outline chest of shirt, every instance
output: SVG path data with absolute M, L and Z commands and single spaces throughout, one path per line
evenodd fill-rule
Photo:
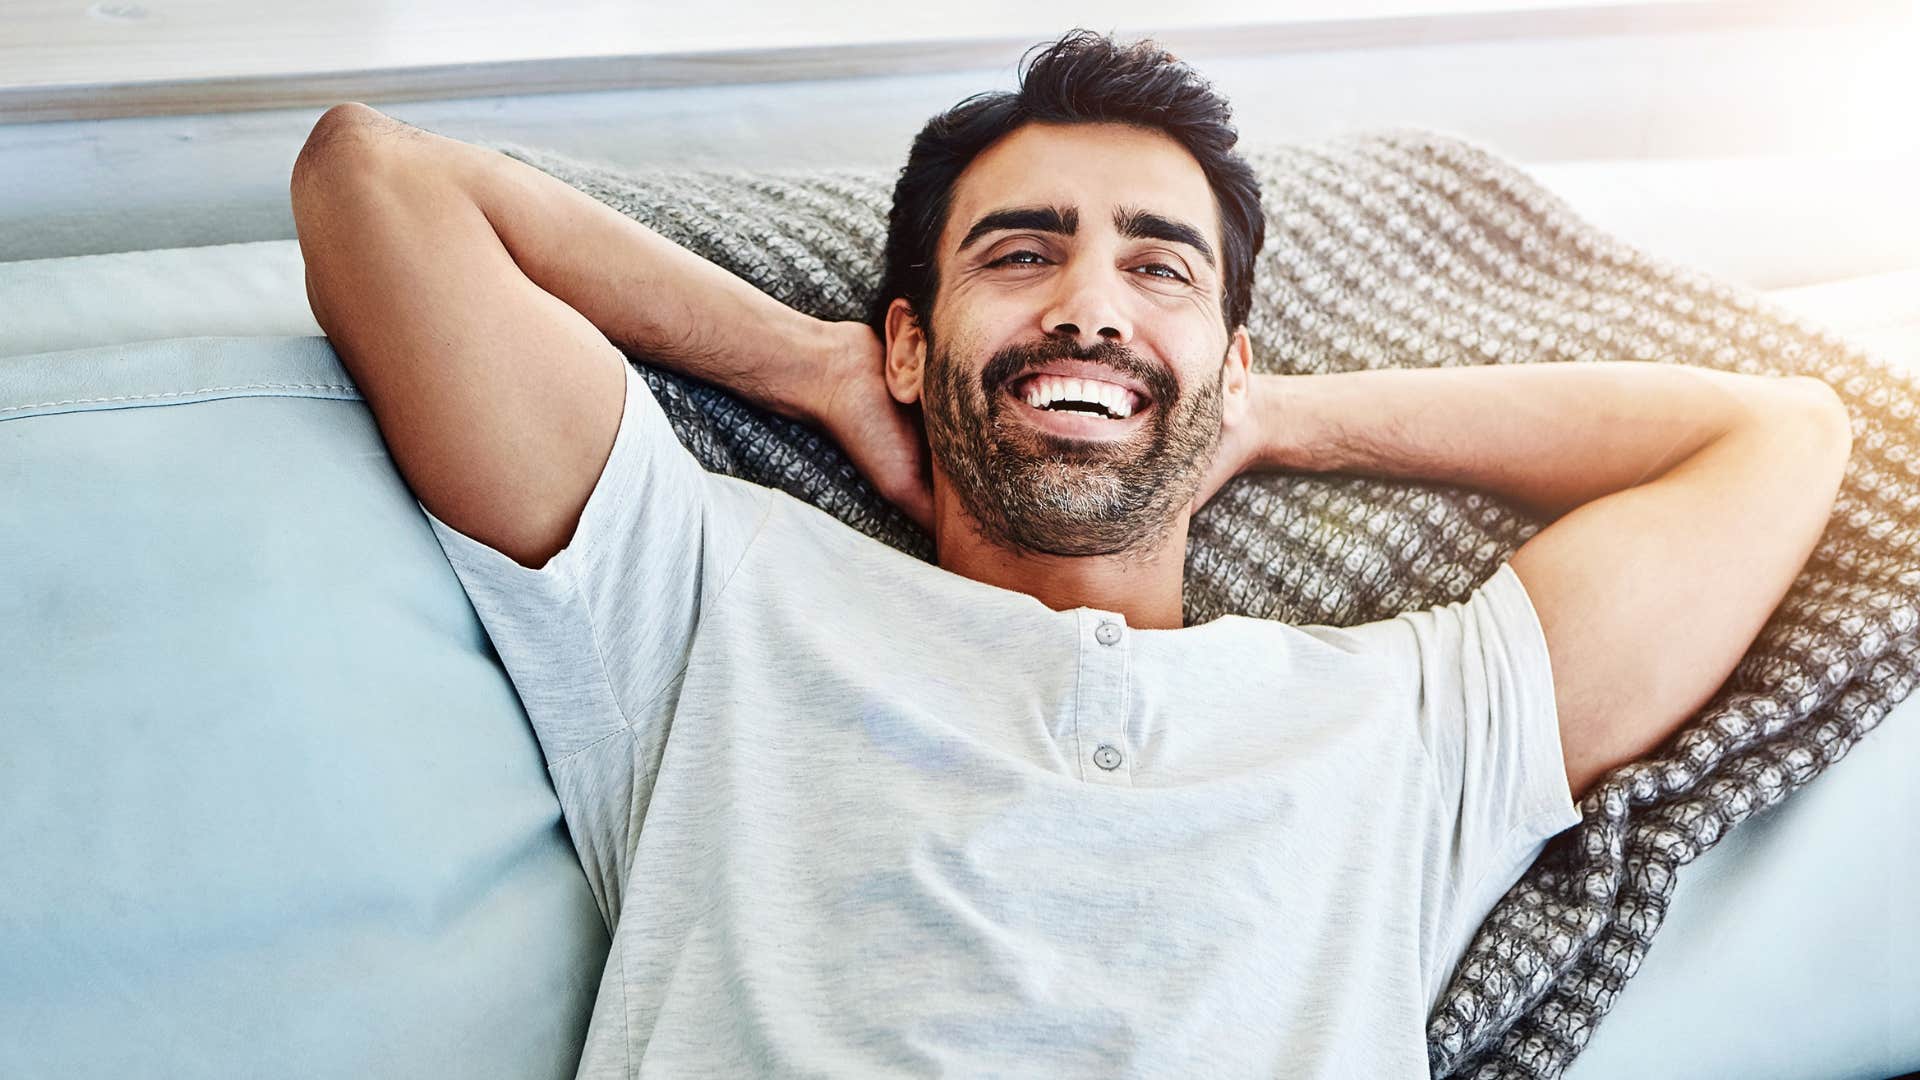
M 717 986 L 757 986 L 750 999 L 806 1004 L 810 1037 L 844 1049 L 877 1040 L 941 1047 L 968 1063 L 1007 1049 L 1006 1033 L 1046 1023 L 1048 1045 L 1134 1046 L 1133 1063 L 1195 1061 L 1203 1043 L 1230 1074 L 1251 1074 L 1327 1037 L 1305 1019 L 1335 1011 L 1369 1021 L 1364 1044 L 1379 1049 L 1382 1018 L 1417 1046 L 1422 986 L 1420 853 L 1427 844 L 1418 741 L 1357 697 L 1338 710 L 1316 709 L 1314 693 L 1287 694 L 1285 678 L 1183 672 L 1153 677 L 1151 660 L 1096 642 L 1117 664 L 1085 664 L 1078 639 L 1003 649 L 864 640 L 862 649 L 796 656 L 793 633 L 762 620 L 751 632 L 788 646 L 776 659 L 736 638 L 711 657 L 698 650 L 674 701 L 673 726 L 635 856 L 626 917 L 645 919 L 626 958 L 634 1030 L 655 1034 L 722 1011 L 677 1005 L 667 989 L 699 970 Z M 1120 755 L 1114 771 L 1080 752 L 1090 738 Z

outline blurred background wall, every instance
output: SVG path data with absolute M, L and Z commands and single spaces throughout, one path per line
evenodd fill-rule
M 1374 0 L 1370 3 L 1197 4 L 986 2 L 902 12 L 882 4 L 788 5 L 772 0 L 724 0 L 666 8 L 563 0 L 537 5 L 361 0 L 308 10 L 224 0 L 147 0 L 89 4 L 0 0 L 0 261 L 293 237 L 286 180 L 306 132 L 328 104 L 357 99 L 426 129 L 469 141 L 506 139 L 624 165 L 896 168 L 925 118 L 977 90 L 1011 87 L 1020 50 L 1075 25 L 1158 39 L 1194 64 L 1230 97 L 1246 144 L 1306 140 L 1370 127 L 1420 125 L 1459 134 L 1526 163 L 1587 163 L 1574 183 L 1630 186 L 1666 167 L 1683 170 L 1703 206 L 1783 199 L 1782 215 L 1816 231 L 1825 209 L 1779 192 L 1819 189 L 1817 202 L 1904 208 L 1920 174 L 1920 69 L 1915 0 L 1567 4 L 1541 0 Z M 1726 220 L 1752 222 L 1751 205 Z

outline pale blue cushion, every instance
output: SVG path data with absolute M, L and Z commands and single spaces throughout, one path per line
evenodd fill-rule
M 0 1023 L 0 1077 L 572 1076 L 608 943 L 519 700 L 360 397 L 324 337 L 187 338 L 0 359 Z
M 1920 784 L 1914 777 L 1920 757 L 1920 695 L 1909 695 L 1844 757 L 1777 805 L 1739 824 L 1676 876 L 1665 920 L 1635 974 L 1564 1075 L 1565 1080 L 1659 1077 L 1663 1080 L 1875 1080 L 1920 1074 L 1920 933 L 1913 897 L 1920 896 Z

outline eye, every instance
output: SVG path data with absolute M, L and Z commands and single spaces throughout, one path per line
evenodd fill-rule
M 1151 274 L 1150 276 L 1161 277 L 1172 281 L 1186 282 L 1187 278 L 1168 264 L 1156 262 L 1144 265 L 1141 269 L 1150 271 L 1155 270 L 1167 271 L 1165 274 Z
M 1029 249 L 1020 249 L 1008 253 L 987 263 L 988 267 L 995 267 L 1015 264 L 1015 260 L 1023 256 L 1030 257 L 1034 262 L 1021 261 L 1018 265 L 1038 265 L 1046 262 L 1045 257 Z

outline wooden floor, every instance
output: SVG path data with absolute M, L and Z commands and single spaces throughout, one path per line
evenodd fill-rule
M 1020 45 L 1053 36 L 1097 10 L 1100 30 L 1152 35 L 1185 56 L 1208 56 L 1417 45 L 1543 35 L 1568 36 L 1911 18 L 1915 0 L 1293 0 L 1218 0 L 1170 6 L 1165 0 L 970 0 L 966 3 L 793 3 L 786 0 L 705 0 L 699 3 L 620 0 L 348 0 L 303 4 L 225 0 L 0 0 L 0 123 L 285 108 L 352 100 L 385 101 L 909 73 L 1003 66 Z

